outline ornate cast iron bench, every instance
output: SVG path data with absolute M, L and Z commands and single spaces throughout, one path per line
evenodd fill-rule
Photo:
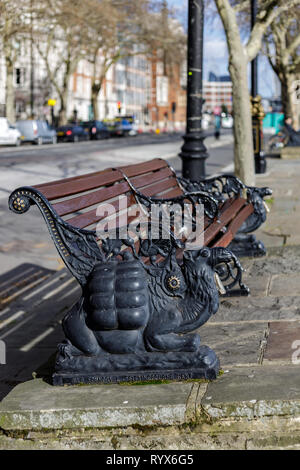
M 262 196 L 268 191 L 245 187 L 237 179 L 228 176 L 191 185 L 183 180 L 179 180 L 165 160 L 156 159 L 149 162 L 106 170 L 31 187 L 19 187 L 9 197 L 9 208 L 17 214 L 25 213 L 31 205 L 38 205 L 58 252 L 66 265 L 82 287 L 82 296 L 62 321 L 66 339 L 59 347 L 53 377 L 53 385 L 82 383 L 130 381 L 158 379 L 216 378 L 220 364 L 214 352 L 200 343 L 199 335 L 191 332 L 203 324 L 218 310 L 219 294 L 228 295 L 238 286 L 235 292 L 246 296 L 250 290 L 242 283 L 242 268 L 235 254 L 226 248 L 233 240 L 239 228 L 253 226 L 265 217 L 257 214 L 256 201 L 260 193 L 259 208 L 263 207 Z M 183 208 L 187 203 L 194 224 L 196 205 L 200 203 L 204 206 L 202 234 L 204 243 L 194 249 L 186 249 L 186 235 L 184 229 L 180 237 L 174 232 L 174 213 L 167 237 L 162 237 L 161 232 L 155 237 L 142 238 L 142 224 L 136 237 L 103 237 L 95 227 L 101 222 L 121 228 L 138 219 L 135 213 L 124 219 L 124 211 L 120 206 L 120 195 L 129 207 L 143 211 L 147 222 L 153 204 L 160 208 L 173 202 Z M 107 202 L 114 211 L 100 210 L 107 207 Z
M 250 204 L 253 209 L 251 213 L 243 222 L 234 233 L 232 240 L 228 247 L 232 251 L 239 257 L 248 256 L 253 257 L 264 256 L 266 252 L 264 245 L 261 241 L 257 241 L 255 236 L 252 232 L 258 229 L 266 220 L 267 213 L 269 209 L 263 198 L 272 194 L 272 190 L 267 187 L 258 188 L 245 186 L 236 176 L 223 174 L 222 175 L 196 182 L 192 182 L 183 178 L 179 178 L 180 183 L 185 191 L 204 191 L 213 196 L 222 205 L 231 205 L 236 198 L 236 204 L 241 204 L 240 198 L 244 196 Z M 235 222 L 235 228 L 240 222 Z

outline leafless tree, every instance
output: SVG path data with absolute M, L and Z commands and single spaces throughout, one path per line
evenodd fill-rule
M 45 64 L 49 78 L 59 97 L 60 104 L 59 115 L 59 124 L 65 124 L 67 117 L 67 111 L 68 95 L 70 80 L 85 52 L 85 39 L 86 35 L 85 28 L 85 3 L 80 0 L 72 0 L 71 4 L 69 0 L 44 0 L 44 1 L 34 5 L 36 22 L 36 26 L 34 32 L 35 45 Z
M 6 69 L 6 90 L 5 97 L 6 116 L 11 122 L 15 121 L 15 109 L 14 78 L 14 65 L 19 52 L 20 42 L 21 39 L 24 34 L 28 33 L 30 25 L 30 4 L 28 0 L 24 0 L 21 4 L 15 0 L 0 0 L 0 48 L 2 51 L 4 56 Z
M 299 118 L 294 100 L 294 85 L 300 74 L 300 6 L 298 5 L 288 10 L 273 22 L 265 35 L 264 42 L 264 51 L 268 58 L 272 68 L 280 80 L 281 86 L 283 108 L 284 114 L 292 117 L 294 126 L 299 127 Z
M 254 185 L 255 181 L 252 132 L 250 103 L 247 73 L 247 64 L 255 58 L 262 46 L 263 36 L 275 20 L 282 14 L 296 5 L 300 4 L 300 0 L 260 0 L 259 5 L 256 23 L 244 45 L 241 38 L 239 20 L 239 13 L 249 6 L 249 0 L 243 0 L 238 1 L 228 0 L 214 0 L 223 24 L 226 36 L 229 53 L 229 71 L 231 76 L 233 89 L 234 134 L 234 151 L 235 173 L 247 184 Z
M 95 119 L 99 119 L 98 97 L 108 71 L 110 67 L 121 59 L 135 55 L 143 55 L 151 58 L 158 53 L 163 57 L 165 67 L 182 58 L 181 54 L 184 34 L 174 27 L 173 29 L 169 27 L 170 11 L 164 2 L 144 0 L 100 0 L 85 0 L 86 15 L 85 15 L 87 36 L 85 41 L 87 45 L 87 52 L 86 56 L 92 65 L 91 101 Z

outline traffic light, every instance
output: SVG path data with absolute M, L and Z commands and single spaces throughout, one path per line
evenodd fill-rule
M 176 111 L 176 102 L 172 102 L 171 108 L 173 115 Z
M 120 101 L 118 101 L 117 104 L 119 115 L 121 112 L 121 108 L 122 106 Z

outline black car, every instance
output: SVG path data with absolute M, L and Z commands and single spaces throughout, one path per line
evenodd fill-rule
M 89 132 L 90 139 L 97 140 L 110 138 L 110 132 L 106 125 L 101 121 L 97 120 L 91 120 L 93 121 L 88 121 L 80 123 L 82 127 L 83 126 L 85 130 Z
M 81 140 L 89 140 L 89 133 L 86 129 L 79 125 L 75 124 L 69 124 L 67 125 L 58 127 L 56 131 L 57 133 L 57 140 L 61 142 L 78 142 Z

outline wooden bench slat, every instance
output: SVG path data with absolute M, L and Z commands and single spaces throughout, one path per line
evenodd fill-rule
M 34 186 L 37 189 L 42 192 L 47 199 L 51 201 L 51 200 L 72 195 L 104 186 L 114 183 L 123 179 L 122 173 L 118 171 L 118 167 L 114 169 L 110 169 L 95 173 L 91 173 L 87 175 L 83 175 L 76 177 L 62 180 L 58 180 L 55 182 Z M 147 172 L 155 171 L 168 166 L 167 161 L 156 159 L 145 163 L 123 167 L 119 167 L 125 170 L 127 177 L 131 177 L 141 175 Z
M 182 195 L 183 193 L 180 187 L 175 187 L 175 188 L 170 190 L 170 191 L 164 193 L 161 197 L 166 198 L 174 198 Z
M 118 168 L 122 169 L 125 174 L 129 177 L 137 176 L 147 172 L 154 171 L 155 171 L 161 168 L 168 167 L 169 167 L 168 161 L 158 158 L 145 162 L 136 164 L 132 164 L 118 167 Z
M 253 206 L 249 204 L 245 207 L 243 209 L 231 222 L 229 226 L 229 230 L 232 232 L 233 236 L 234 237 L 236 233 L 241 226 L 244 221 L 252 214 L 254 210 Z
M 84 209 L 93 205 L 123 194 L 130 190 L 128 183 L 124 181 L 108 187 L 104 187 L 96 191 L 56 203 L 52 204 L 53 207 L 60 216 L 66 215 L 79 210 Z M 132 178 L 132 183 L 143 192 L 143 187 L 167 178 L 173 174 L 170 168 L 164 168 L 152 174 L 143 175 Z
M 116 182 L 122 180 L 122 174 L 112 170 L 107 172 L 94 175 L 88 176 L 84 179 L 80 179 L 71 181 L 66 183 L 62 182 L 58 182 L 57 185 L 41 188 L 36 186 L 35 188 L 41 191 L 46 198 L 50 201 L 56 199 L 74 195 L 108 185 Z
M 66 221 L 77 228 L 85 228 L 102 220 L 108 216 L 104 214 L 99 216 L 97 213 L 98 207 L 81 214 L 68 219 Z M 127 204 L 130 208 L 135 202 L 134 195 L 130 194 L 126 196 L 127 198 Z M 119 205 L 119 200 L 115 200 L 108 203 L 115 208 L 116 213 L 118 213 Z M 105 203 L 102 205 L 105 206 Z
M 97 215 L 97 209 L 99 208 L 95 208 L 73 217 L 66 221 L 78 228 L 84 228 L 96 223 L 104 218 L 104 217 Z M 147 196 L 154 196 L 162 192 L 167 189 L 172 188 L 177 184 L 176 178 L 173 177 L 166 180 L 160 181 L 149 186 L 144 189 L 143 193 Z M 136 198 L 132 195 L 128 196 L 127 203 L 129 207 L 136 204 Z M 119 201 L 117 200 L 115 201 L 109 202 L 116 210 L 118 212 Z
M 165 191 L 169 189 L 174 188 L 179 189 L 178 183 L 175 177 L 171 177 L 166 180 L 162 181 L 161 181 L 150 186 L 145 188 L 142 192 L 145 196 L 159 197 L 160 194 Z M 181 193 L 182 195 L 182 190 Z
M 229 225 L 226 232 L 217 242 L 213 244 L 213 247 L 224 247 L 228 246 L 233 239 L 236 233 L 242 224 L 253 211 L 253 206 L 251 205 L 246 205 L 242 210 L 232 221 Z
M 91 176 L 95 176 L 106 173 L 110 172 L 114 169 L 112 168 L 105 168 L 107 169 L 96 171 L 98 172 L 92 172 L 72 177 L 65 178 L 48 182 L 33 186 L 35 188 L 43 192 L 43 188 L 47 188 L 52 186 L 56 186 L 58 184 L 67 183 L 84 179 Z
M 208 226 L 205 231 L 204 236 L 204 241 L 205 245 L 209 244 L 216 236 L 220 231 L 223 228 L 233 219 L 243 206 L 244 206 L 246 202 L 243 198 L 232 200 L 230 205 L 224 208 L 220 215 L 219 219 Z

